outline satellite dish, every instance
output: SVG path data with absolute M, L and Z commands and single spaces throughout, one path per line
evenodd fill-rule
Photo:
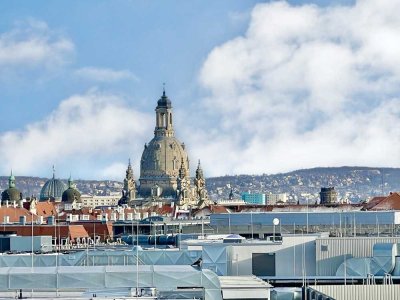
M 273 221 L 273 225 L 277 226 L 277 224 L 278 226 L 280 222 L 278 218 L 274 218 Z

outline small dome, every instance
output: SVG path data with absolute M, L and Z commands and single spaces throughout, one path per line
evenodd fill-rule
M 71 175 L 68 181 L 68 189 L 63 192 L 62 197 L 62 202 L 69 203 L 77 202 L 80 203 L 81 201 L 81 196 L 80 192 L 75 188 L 75 186 L 72 178 Z
M 166 96 L 165 91 L 164 89 L 163 94 L 160 99 L 159 99 L 157 103 L 157 107 L 163 107 L 170 108 L 172 107 L 171 102 L 171 100 Z
M 9 178 L 9 185 L 8 189 L 4 190 L 1 195 L 1 200 L 3 203 L 7 201 L 11 202 L 16 201 L 22 200 L 22 194 L 15 186 L 15 178 L 11 169 L 11 174 Z
M 53 178 L 47 181 L 42 188 L 40 194 L 40 201 L 54 200 L 58 201 L 61 200 L 62 195 L 63 193 L 67 188 L 66 186 L 61 180 L 57 179 L 53 176 Z
M 74 188 L 71 187 L 69 188 L 63 192 L 62 197 L 62 202 L 71 203 L 75 202 L 73 201 L 80 202 L 81 202 L 81 195 L 79 191 Z
M 9 201 L 9 202 L 22 200 L 22 194 L 18 189 L 14 187 L 10 187 L 2 192 L 1 197 L 2 202 Z

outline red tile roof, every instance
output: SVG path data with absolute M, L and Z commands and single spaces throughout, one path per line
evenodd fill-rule
M 400 210 L 400 194 L 396 192 L 394 192 L 389 194 L 389 196 L 382 198 L 384 197 L 376 197 L 374 198 L 364 206 L 365 211 L 366 210 Z
M 57 215 L 57 211 L 56 206 L 54 202 L 46 201 L 44 202 L 38 202 L 36 205 L 36 214 L 39 216 L 47 217 L 51 216 L 55 216 Z
M 19 223 L 19 220 L 20 216 L 26 216 L 26 222 L 31 222 L 32 218 L 32 214 L 26 209 L 24 208 L 20 208 L 11 206 L 7 207 L 6 206 L 2 206 L 1 208 L 0 206 L 0 223 L 4 223 L 4 217 L 7 216 L 9 217 L 9 222 L 12 223 Z M 34 214 L 33 218 L 34 222 L 37 218 Z

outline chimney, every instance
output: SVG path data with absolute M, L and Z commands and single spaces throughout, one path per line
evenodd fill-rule
M 55 217 L 53 216 L 49 216 L 47 219 L 47 224 L 50 225 L 54 225 L 55 221 L 54 223 L 55 220 Z
M 20 216 L 19 219 L 19 224 L 22 225 L 26 225 L 26 216 Z
M 42 223 L 43 225 L 43 216 L 38 216 L 37 219 L 37 224 L 41 225 Z

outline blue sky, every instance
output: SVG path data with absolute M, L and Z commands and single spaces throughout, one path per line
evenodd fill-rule
M 132 158 L 138 178 L 138 163 L 144 143 L 149 141 L 153 135 L 154 106 L 161 93 L 163 81 L 175 108 L 175 125 L 178 138 L 187 144 L 192 162 L 201 159 L 207 175 L 273 173 L 308 167 L 349 165 L 400 166 L 398 132 L 393 125 L 399 118 L 397 108 L 399 74 L 396 51 L 399 46 L 393 39 L 398 33 L 397 17 L 391 14 L 398 8 L 398 1 L 382 1 L 377 9 L 373 1 L 227 1 L 0 1 L 0 87 L 0 173 L 7 174 L 12 167 L 17 175 L 50 176 L 52 163 L 56 165 L 59 176 L 65 178 L 71 173 L 77 178 L 122 178 L 128 157 Z
M 47 74 L 40 74 L 41 70 L 22 70 L 23 75 L 6 82 L 0 98 L 8 100 L 0 102 L 0 110 L 11 117 L 0 120 L 1 130 L 8 130 L 23 127 L 24 123 L 40 120 L 57 107 L 61 100 L 75 93 L 85 91 L 93 86 L 93 82 L 81 82 L 71 75 L 76 69 L 87 67 L 128 70 L 139 79 L 109 84 L 103 81 L 99 88 L 126 94 L 133 106 L 140 105 L 141 109 L 151 111 L 162 87 L 162 83 L 166 82 L 168 91 L 178 103 L 183 98 L 197 95 L 196 76 L 209 51 L 219 44 L 244 32 L 252 8 L 257 1 L 134 1 L 99 1 L 36 1 L 32 2 L 12 1 L 1 1 L 0 6 L 1 13 L 0 28 L 1 32 L 7 32 L 13 29 L 16 23 L 25 22 L 30 19 L 46 23 L 48 27 L 72 41 L 76 47 L 74 53 L 63 67 Z M 18 119 L 11 116 L 19 114 Z

